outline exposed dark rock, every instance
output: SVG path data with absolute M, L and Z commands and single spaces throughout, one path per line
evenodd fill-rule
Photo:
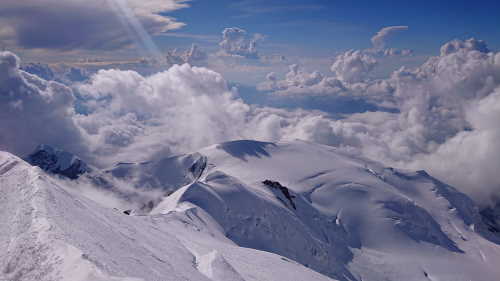
M 208 161 L 206 156 L 201 156 L 197 161 L 193 163 L 189 170 L 192 174 L 194 179 L 198 180 L 206 168 L 207 164 Z
M 68 152 L 46 145 L 39 145 L 35 151 L 27 157 L 26 161 L 32 165 L 40 167 L 43 170 L 50 173 L 60 175 L 72 179 L 77 179 L 83 174 L 90 171 L 90 169 L 86 163 L 74 155 Z
M 270 187 L 274 189 L 280 190 L 285 197 L 290 203 L 294 210 L 295 208 L 296 210 L 296 206 L 293 200 L 295 197 L 295 196 L 291 194 L 288 188 L 282 185 L 278 182 L 276 181 L 266 180 L 262 182 L 265 185 Z
M 480 214 L 483 222 L 486 226 L 488 230 L 489 231 L 499 236 L 500 236 L 500 204 L 497 204 L 494 208 L 488 207 L 480 211 Z

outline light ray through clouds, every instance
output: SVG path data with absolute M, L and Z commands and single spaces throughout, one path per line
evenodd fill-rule
M 108 4 L 113 10 L 118 18 L 126 29 L 129 34 L 131 38 L 135 43 L 139 51 L 143 53 L 144 56 L 149 57 L 160 58 L 162 55 L 160 50 L 142 24 L 137 18 L 134 13 L 134 12 L 129 6 L 127 2 L 129 0 L 107 0 Z

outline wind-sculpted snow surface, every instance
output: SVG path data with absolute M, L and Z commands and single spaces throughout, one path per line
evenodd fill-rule
M 105 172 L 112 175 L 113 177 L 133 183 L 134 187 L 141 188 L 160 189 L 168 191 L 173 191 L 179 187 L 192 183 L 198 179 L 205 168 L 206 164 L 206 157 L 196 153 L 194 154 L 177 156 L 165 158 L 153 161 L 138 163 L 118 163 L 115 167 Z
M 423 171 L 411 172 L 387 168 L 368 160 L 355 158 L 329 147 L 302 142 L 280 143 L 276 144 L 251 141 L 236 141 L 213 146 L 198 152 L 207 157 L 209 163 L 199 182 L 180 189 L 154 209 L 153 213 L 171 213 L 186 204 L 192 204 L 205 211 L 222 227 L 226 236 L 239 245 L 276 253 L 297 261 L 328 276 L 343 280 L 496 280 L 500 274 L 497 265 L 500 260 L 500 246 L 495 243 L 495 237 L 482 222 L 477 208 L 471 199 L 447 185 L 436 180 Z
M 0 154 L 0 277 L 9 280 L 128 280 L 210 280 L 214 281 L 327 280 L 420 281 L 424 280 L 457 281 L 496 281 L 500 275 L 500 237 L 498 233 L 498 208 L 480 212 L 472 200 L 452 187 L 433 178 L 424 171 L 411 172 L 385 167 L 375 162 L 350 155 L 331 147 L 299 141 L 278 143 L 245 140 L 224 143 L 206 148 L 192 154 L 156 159 L 142 163 L 122 163 L 102 172 L 93 170 L 74 180 L 51 176 L 7 153 Z M 89 182 L 97 186 L 102 196 L 114 196 L 132 210 L 127 212 L 87 191 Z M 135 211 L 140 196 L 129 196 L 131 187 L 143 197 L 157 196 L 148 208 Z M 100 177 L 110 185 L 102 189 Z
M 202 210 L 188 207 L 169 215 L 143 216 L 128 216 L 111 208 L 106 208 L 72 190 L 61 185 L 65 182 L 47 175 L 41 170 L 31 166 L 22 160 L 7 153 L 0 152 L 0 238 L 0 280 L 29 281 L 33 280 L 48 281 L 62 280 L 123 281 L 169 280 L 176 281 L 295 280 L 332 280 L 287 259 L 273 254 L 238 247 L 220 233 L 218 225 Z

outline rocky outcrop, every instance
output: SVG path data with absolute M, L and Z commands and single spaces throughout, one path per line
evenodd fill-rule
M 48 145 L 39 145 L 35 151 L 26 158 L 27 162 L 34 166 L 38 166 L 43 170 L 50 173 L 55 174 L 72 179 L 77 179 L 83 174 L 90 171 L 89 166 L 83 161 L 71 153 L 58 149 Z

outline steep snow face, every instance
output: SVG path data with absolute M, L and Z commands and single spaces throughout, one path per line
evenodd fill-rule
M 50 173 L 62 175 L 71 179 L 76 179 L 83 174 L 90 171 L 90 169 L 87 164 L 73 154 L 47 145 L 39 145 L 35 151 L 27 157 L 27 161 L 34 166 L 37 166 Z
M 153 210 L 152 214 L 172 214 L 181 209 L 184 204 L 189 204 L 209 214 L 222 228 L 226 236 L 240 246 L 268 251 L 290 258 L 324 274 L 340 280 L 497 280 L 500 275 L 500 247 L 491 227 L 482 222 L 478 210 L 473 201 L 453 188 L 433 178 L 423 171 L 413 172 L 386 168 L 374 162 L 338 152 L 334 148 L 305 142 L 269 143 L 250 141 L 236 141 L 213 146 L 199 151 L 208 161 L 205 169 L 198 182 L 185 186 L 167 198 Z
M 176 156 L 148 162 L 138 163 L 119 163 L 105 172 L 110 174 L 115 178 L 132 183 L 135 187 L 145 189 L 159 189 L 167 191 L 174 191 L 179 187 L 192 183 L 198 179 L 205 168 L 207 158 L 198 153 Z
M 63 187 L 67 181 L 48 176 L 41 170 L 8 153 L 0 152 L 0 230 L 0 280 L 30 281 L 34 280 L 49 281 L 61 280 L 82 281 L 151 281 L 155 280 L 190 281 L 220 281 L 251 280 L 260 281 L 283 280 L 303 280 L 322 281 L 331 280 L 289 259 L 273 254 L 239 247 L 224 236 L 219 225 L 204 211 L 186 202 L 178 205 L 176 212 L 166 215 L 128 216 L 111 208 L 106 208 L 83 196 L 71 188 Z

